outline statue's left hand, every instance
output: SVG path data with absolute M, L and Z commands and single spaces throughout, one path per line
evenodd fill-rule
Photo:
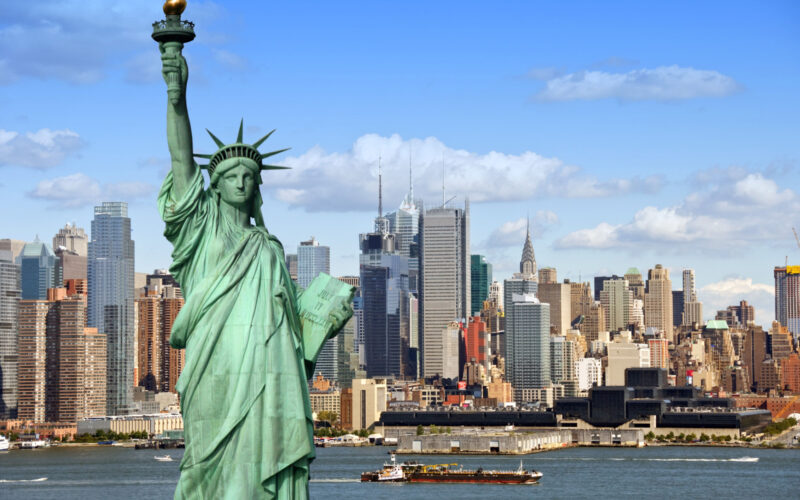
M 350 303 L 350 300 L 342 300 L 340 306 L 333 309 L 329 316 L 329 318 L 333 326 L 333 331 L 338 332 L 353 315 L 353 310 Z

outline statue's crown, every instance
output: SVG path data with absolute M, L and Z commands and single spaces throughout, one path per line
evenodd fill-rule
M 275 132 L 275 128 L 252 145 L 243 143 L 243 120 L 241 120 L 236 142 L 228 145 L 223 142 L 207 129 L 206 130 L 219 148 L 213 155 L 203 154 L 194 154 L 195 157 L 209 159 L 208 165 L 198 165 L 207 170 L 210 176 L 212 176 L 217 166 L 223 161 L 230 158 L 248 158 L 252 160 L 259 166 L 260 170 L 289 169 L 290 167 L 271 165 L 267 165 L 263 163 L 264 159 L 281 153 L 291 149 L 287 148 L 262 154 L 258 151 L 258 147 Z

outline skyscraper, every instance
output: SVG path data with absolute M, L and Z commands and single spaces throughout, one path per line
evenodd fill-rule
M 321 273 L 330 273 L 330 248 L 327 246 L 322 246 L 313 236 L 310 240 L 301 242 L 297 249 L 298 284 L 304 288 L 308 287 L 312 280 Z
M 17 417 L 17 378 L 18 341 L 17 337 L 18 327 L 18 306 L 21 296 L 20 273 L 19 266 L 13 262 L 11 250 L 0 249 L 0 419 L 9 419 Z
M 557 283 L 557 272 L 556 268 L 550 267 L 546 267 L 538 269 L 538 280 L 541 285 L 546 283 L 550 284 Z
M 564 336 L 571 325 L 571 302 L 570 298 L 571 290 L 571 283 L 543 283 L 540 281 L 538 285 L 537 297 L 544 303 L 550 304 L 550 319 L 552 331 L 556 332 L 557 335 Z
M 25 420 L 30 420 L 34 422 L 42 422 L 46 421 L 47 359 L 47 318 L 52 306 L 47 300 L 24 300 L 19 302 L 18 365 L 17 369 L 18 395 L 18 418 Z
M 471 269 L 470 273 L 471 281 L 471 309 L 470 314 L 473 315 L 479 314 L 483 307 L 483 302 L 489 298 L 489 289 L 492 282 L 492 268 L 491 264 L 487 262 L 485 256 L 474 254 L 471 257 Z
M 175 384 L 183 366 L 184 351 L 171 348 L 169 341 L 172 327 L 184 302 L 179 287 L 170 285 L 164 285 L 164 281 L 173 282 L 171 274 L 157 274 L 149 275 L 144 297 L 136 298 L 138 320 L 137 325 L 137 376 L 136 384 L 151 391 L 160 392 L 175 391 Z
M 301 242 L 297 250 L 297 283 L 305 289 L 320 273 L 330 274 L 330 247 L 322 245 L 312 236 L 310 240 Z M 317 373 L 321 372 L 326 379 L 335 381 L 337 376 L 338 336 L 328 340 L 318 355 L 316 367 Z
M 77 227 L 76 225 L 67 223 L 53 238 L 53 250 L 56 251 L 61 247 L 79 256 L 87 257 L 88 253 L 88 238 L 83 228 Z
M 411 179 L 411 170 L 409 170 L 409 191 L 397 210 L 386 215 L 390 225 L 389 232 L 395 235 L 396 250 L 398 254 L 409 259 L 409 287 L 412 292 L 416 292 L 418 288 L 419 260 L 419 228 L 420 208 L 414 199 L 413 186 Z
M 127 212 L 127 202 L 105 202 L 94 208 L 94 218 L 91 224 L 91 240 L 88 246 L 88 326 L 107 336 L 107 415 L 124 414 L 132 410 L 133 365 L 134 355 L 133 348 L 135 332 L 134 303 L 134 242 L 131 238 L 131 222 Z
M 633 300 L 640 300 L 644 301 L 645 291 L 645 285 L 640 272 L 637 268 L 631 267 L 625 272 L 624 278 L 628 280 L 628 285 L 633 295 Z
M 26 244 L 17 259 L 21 272 L 22 300 L 44 300 L 47 296 L 47 289 L 57 286 L 56 280 L 57 276 L 56 258 L 51 249 L 36 237 L 34 241 Z
M 550 339 L 550 368 L 552 383 L 564 386 L 565 393 L 564 395 L 568 397 L 575 396 L 578 390 L 578 383 L 575 370 L 576 354 L 575 343 L 562 336 L 552 336 Z
M 529 220 L 526 232 L 526 240 L 524 244 L 521 261 L 520 262 L 520 273 L 525 276 L 533 276 L 534 281 L 538 281 L 537 271 L 537 267 L 534 250 L 531 239 Z
M 50 421 L 74 422 L 84 418 L 106 415 L 106 338 L 95 329 L 86 327 L 86 297 L 82 294 L 68 296 L 65 288 L 48 289 L 48 300 L 24 300 L 20 302 L 19 403 L 19 417 L 37 422 Z
M 298 277 L 298 261 L 297 254 L 286 254 L 285 259 L 286 265 L 290 276 L 292 280 L 297 281 Z
M 684 296 L 684 303 L 693 302 L 697 301 L 696 289 L 695 284 L 695 274 L 694 269 L 684 268 L 682 272 L 682 280 Z
M 600 301 L 604 309 L 605 323 L 606 330 L 612 332 L 621 330 L 627 328 L 631 321 L 631 310 L 633 306 L 633 294 L 626 279 L 617 277 L 613 277 L 602 282 L 602 289 L 600 293 Z
M 551 382 L 550 361 L 550 306 L 541 302 L 531 293 L 519 294 L 513 293 L 507 307 L 507 314 L 513 318 L 512 332 L 509 328 L 507 319 L 506 344 L 506 377 L 513 387 L 516 401 L 523 402 L 523 390 L 549 387 Z
M 673 337 L 672 320 L 673 316 L 672 305 L 672 287 L 668 269 L 657 263 L 654 269 L 648 270 L 648 278 L 646 286 L 644 310 L 645 320 L 645 326 L 657 328 L 658 330 L 663 332 L 665 336 L 669 341 L 673 341 Z
M 410 338 L 408 287 L 408 258 L 398 255 L 384 254 L 376 265 L 362 265 L 360 281 L 363 301 L 364 343 L 367 377 L 413 377 L 416 370 L 412 369 L 413 361 L 409 358 Z
M 775 315 L 776 319 L 781 325 L 786 326 L 793 335 L 796 341 L 800 335 L 800 266 L 774 267 L 775 291 Z
M 428 377 L 443 373 L 444 366 L 443 351 L 444 334 L 450 322 L 465 320 L 468 315 L 471 304 L 469 249 L 469 204 L 467 200 L 464 210 L 451 208 L 444 206 L 426 211 L 420 218 L 420 275 L 419 298 L 419 333 L 422 350 L 422 375 Z
M 520 272 L 514 274 L 511 278 L 504 281 L 503 288 L 503 302 L 505 306 L 505 341 L 502 346 L 505 359 L 505 365 L 506 379 L 513 384 L 512 379 L 515 375 L 521 374 L 524 366 L 517 367 L 516 364 L 525 362 L 522 352 L 515 350 L 517 346 L 521 346 L 526 342 L 525 338 L 530 336 L 530 332 L 525 330 L 526 323 L 519 315 L 522 309 L 518 311 L 514 306 L 514 296 L 524 297 L 533 296 L 538 292 L 538 278 L 535 273 L 536 267 L 529 230 L 523 248 L 520 263 Z M 549 309 L 548 305 L 547 330 L 549 336 Z
M 687 268 L 682 270 L 683 288 L 683 297 L 684 301 L 683 306 L 682 325 L 691 326 L 693 323 L 702 324 L 702 303 L 698 301 L 695 284 L 695 271 Z M 673 300 L 673 308 L 676 307 Z

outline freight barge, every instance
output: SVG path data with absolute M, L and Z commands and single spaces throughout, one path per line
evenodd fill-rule
M 425 465 L 412 460 L 397 464 L 393 454 L 391 462 L 385 464 L 382 470 L 361 473 L 361 482 L 399 482 L 422 483 L 483 483 L 506 484 L 533 484 L 538 482 L 542 474 L 534 470 L 528 471 L 523 468 L 521 462 L 519 468 L 514 471 L 507 471 L 485 470 L 481 468 L 474 470 L 466 470 L 456 464 L 445 464 Z

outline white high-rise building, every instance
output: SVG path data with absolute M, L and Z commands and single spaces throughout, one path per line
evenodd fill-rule
M 513 317 L 511 331 L 506 324 L 506 377 L 513 387 L 516 401 L 523 401 L 523 391 L 527 389 L 534 389 L 548 387 L 552 382 L 550 368 L 550 306 L 541 302 L 531 293 L 517 294 L 513 293 L 509 304 L 507 301 L 507 316 Z M 506 281 L 507 290 L 510 282 Z
M 693 269 L 685 268 L 682 272 L 682 278 L 684 298 L 684 303 L 695 302 L 697 301 L 696 289 L 695 284 L 695 273 Z
M 301 242 L 297 250 L 298 279 L 298 283 L 302 288 L 307 288 L 313 279 L 321 273 L 330 273 L 330 247 L 321 245 L 313 236 L 310 240 Z
M 592 358 L 583 358 L 575 361 L 575 367 L 576 377 L 578 381 L 578 387 L 579 391 L 584 392 L 589 390 L 595 385 L 602 386 L 602 363 L 600 359 Z
M 426 211 L 420 218 L 419 238 L 420 242 L 419 289 L 419 336 L 422 349 L 422 376 L 427 377 L 444 374 L 444 367 L 442 334 L 451 321 L 465 321 L 468 315 L 471 302 L 469 232 L 469 204 L 467 200 L 464 209 L 449 208 L 445 206 Z
M 99 333 L 107 334 L 107 395 L 106 402 L 108 415 L 125 414 L 133 410 L 132 389 L 133 383 L 135 322 L 134 305 L 134 242 L 131 238 L 131 221 L 127 212 L 127 202 L 105 202 L 94 208 L 94 218 L 91 224 L 91 240 L 88 245 L 88 315 L 87 326 L 98 329 Z
M 497 305 L 498 309 L 504 309 L 504 302 L 503 283 L 498 281 L 494 281 L 490 284 L 489 291 L 489 300 L 494 301 Z

